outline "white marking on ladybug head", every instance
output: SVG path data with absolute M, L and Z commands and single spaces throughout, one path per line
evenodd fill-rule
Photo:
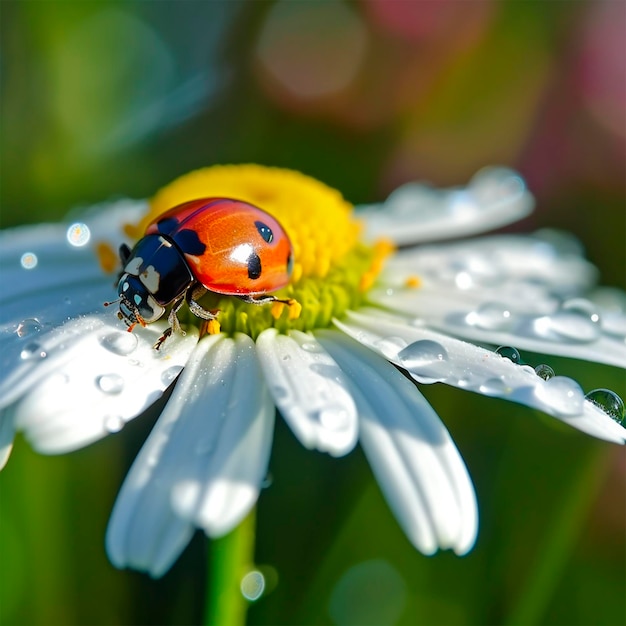
M 128 273 L 136 276 L 139 275 L 139 271 L 143 263 L 143 258 L 139 257 L 134 257 L 129 260 L 124 270 Z
M 152 294 L 157 293 L 159 288 L 160 280 L 160 275 L 157 271 L 154 266 L 150 265 L 141 273 L 140 278 L 141 281 Z

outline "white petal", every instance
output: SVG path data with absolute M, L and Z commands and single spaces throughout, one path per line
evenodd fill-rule
M 129 240 L 123 231 L 124 224 L 137 221 L 146 210 L 146 201 L 122 201 L 100 205 L 76 215 L 76 220 L 63 223 L 26 226 L 0 231 L 0 266 L 2 270 L 4 287 L 0 297 L 1 303 L 12 302 L 28 295 L 38 293 L 44 305 L 49 293 L 62 292 L 80 283 L 86 288 L 92 281 L 100 281 L 104 278 L 95 251 L 95 245 L 101 242 L 106 243 L 116 251 L 121 242 Z M 68 238 L 68 228 L 75 223 L 81 224 L 87 241 L 80 245 L 73 245 Z M 26 252 L 36 257 L 36 264 L 29 269 L 24 268 L 23 256 Z M 26 317 L 33 316 L 36 311 L 24 311 Z M 114 281 L 110 276 L 107 280 Z
M 358 433 L 357 411 L 351 396 L 347 389 L 347 381 L 336 363 L 312 335 L 293 330 L 288 336 L 279 333 L 274 329 L 267 329 L 258 336 L 257 345 L 261 364 L 276 405 L 296 436 L 305 447 L 331 453 L 335 456 L 345 455 L 355 447 Z
M 216 336 L 207 337 L 198 343 L 165 409 L 130 470 L 116 502 L 107 533 L 107 549 L 112 562 L 119 567 L 127 566 L 148 571 L 154 576 L 159 576 L 170 567 L 183 548 L 192 526 L 201 526 L 209 536 L 219 536 L 228 532 L 242 520 L 256 502 L 262 481 L 266 474 L 273 432 L 274 408 L 262 378 L 252 339 L 238 334 L 234 340 Z
M 474 544 L 478 523 L 477 509 L 474 491 L 467 471 L 457 449 L 444 426 L 434 411 L 412 383 L 381 357 L 334 331 L 319 331 L 320 340 L 350 379 L 359 412 L 361 444 L 389 504 L 411 542 L 425 554 L 433 554 L 437 548 L 453 548 L 459 555 L 468 552 Z
M 13 410 L 11 408 L 0 411 L 0 471 L 5 466 L 12 450 L 14 440 L 15 432 Z
M 388 237 L 400 245 L 464 236 L 495 229 L 523 218 L 533 210 L 534 200 L 519 174 L 506 168 L 484 168 L 477 173 L 465 188 L 445 190 L 439 190 L 417 183 L 410 183 L 399 188 L 381 205 L 359 207 L 358 216 L 365 219 L 366 227 L 365 236 L 373 240 L 380 237 Z
M 152 347 L 164 329 L 164 323 L 158 323 L 128 334 L 113 312 L 73 320 L 33 341 L 24 343 L 22 356 L 0 385 L 0 402 L 3 407 L 17 401 L 15 408 L 15 425 L 31 442 L 34 448 L 43 453 L 62 453 L 79 448 L 120 429 L 154 402 L 178 375 L 197 341 L 197 331 L 192 327 L 186 336 L 172 336 L 158 352 Z
M 582 391 L 574 381 L 560 377 L 545 381 L 536 374 L 531 367 L 517 365 L 496 353 L 427 329 L 412 327 L 375 311 L 364 310 L 358 313 L 350 312 L 341 321 L 335 320 L 336 325 L 358 341 L 383 355 L 392 362 L 405 369 L 418 381 L 427 383 L 440 382 L 490 396 L 499 397 L 533 407 L 552 415 L 578 429 L 599 438 L 622 444 L 626 439 L 626 430 L 591 402 L 584 399 Z

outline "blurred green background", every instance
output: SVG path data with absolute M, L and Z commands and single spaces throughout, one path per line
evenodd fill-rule
M 299 169 L 338 188 L 354 203 L 380 200 L 399 183 L 418 178 L 445 185 L 463 183 L 484 164 L 512 165 L 525 175 L 538 200 L 537 212 L 519 228 L 562 227 L 578 234 L 606 284 L 624 287 L 626 260 L 625 166 L 626 162 L 626 4 L 618 0 L 562 2 L 471 0 L 410 1 L 404 0 L 238 2 L 48 1 L 1 1 L 1 53 L 0 226 L 58 219 L 72 208 L 121 196 L 146 197 L 180 174 L 207 164 L 250 161 Z M 360 450 L 339 461 L 303 450 L 279 419 L 271 462 L 271 481 L 258 504 L 256 560 L 273 582 L 273 589 L 249 608 L 248 622 L 258 624 L 625 624 L 626 457 L 622 448 L 594 441 L 525 408 L 435 385 L 421 388 L 451 430 L 472 475 L 480 505 L 481 527 L 476 549 L 464 559 L 445 553 L 427 559 L 410 546 L 386 506 Z M 158 408 L 117 435 L 66 457 L 37 457 L 21 439 L 0 479 L 0 624 L 191 624 L 201 622 L 211 544 L 199 535 L 162 581 L 114 569 L 105 558 L 103 541 L 108 515 L 124 475 L 158 412 Z M 527 362 L 548 362 L 560 374 L 576 377 L 585 390 L 607 386 L 626 396 L 623 370 L 525 354 Z

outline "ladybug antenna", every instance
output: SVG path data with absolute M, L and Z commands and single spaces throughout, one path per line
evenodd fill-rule
M 120 300 L 120 298 L 117 299 L 113 301 L 103 303 L 104 306 L 107 307 L 114 304 L 118 303 Z

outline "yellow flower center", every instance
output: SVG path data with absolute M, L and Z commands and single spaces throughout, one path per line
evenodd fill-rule
M 159 191 L 151 201 L 149 211 L 139 224 L 127 227 L 127 234 L 136 239 L 140 238 L 148 225 L 164 212 L 184 202 L 204 197 L 222 197 L 242 200 L 258 207 L 272 215 L 281 223 L 292 243 L 294 254 L 294 266 L 290 284 L 274 295 L 295 300 L 289 307 L 279 303 L 258 306 L 246 303 L 235 297 L 208 293 L 201 302 L 209 310 L 219 309 L 218 324 L 211 324 L 207 332 L 244 332 L 254 337 L 267 327 L 273 326 L 282 331 L 290 329 L 308 330 L 329 325 L 333 317 L 339 316 L 362 301 L 364 294 L 373 284 L 391 247 L 384 243 L 368 246 L 358 241 L 361 225 L 353 216 L 353 208 L 339 192 L 310 177 L 295 171 L 254 165 L 226 165 L 203 168 L 180 177 Z M 187 322 L 197 319 L 189 314 Z

